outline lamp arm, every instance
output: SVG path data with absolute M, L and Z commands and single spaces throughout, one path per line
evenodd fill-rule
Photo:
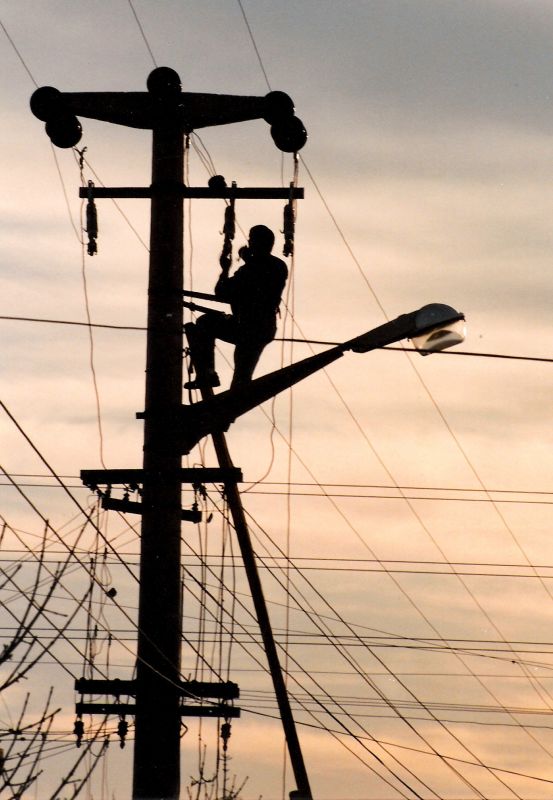
M 253 380 L 244 387 L 222 392 L 207 400 L 180 407 L 182 453 L 187 453 L 204 436 L 213 431 L 227 430 L 229 426 L 238 417 L 340 358 L 347 351 L 362 353 L 374 350 L 464 318 L 462 314 L 443 304 L 429 304 L 416 311 L 404 314 L 372 330 L 325 351 Z
M 417 312 L 411 312 L 399 316 L 399 317 L 346 342 L 341 345 L 342 350 L 346 351 L 350 350 L 357 353 L 364 353 L 394 343 L 411 336 L 415 327 Z

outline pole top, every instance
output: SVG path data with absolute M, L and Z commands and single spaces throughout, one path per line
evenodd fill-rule
M 153 70 L 147 77 L 147 92 L 62 92 L 51 86 L 40 87 L 32 95 L 30 104 L 33 114 L 46 124 L 46 131 L 55 145 L 61 148 L 74 147 L 80 140 L 82 132 L 79 116 L 142 129 L 176 128 L 188 134 L 196 129 L 263 118 L 271 127 L 271 135 L 277 147 L 285 152 L 298 152 L 307 142 L 307 132 L 302 122 L 296 115 L 293 101 L 285 92 L 273 91 L 264 96 L 245 96 L 182 92 L 180 75 L 170 67 L 162 66 Z

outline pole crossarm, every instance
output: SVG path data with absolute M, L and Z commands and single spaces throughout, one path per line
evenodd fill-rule
M 136 714 L 136 705 L 133 703 L 89 702 L 79 702 L 75 704 L 75 711 L 77 716 L 81 716 L 90 714 L 113 715 L 123 716 Z M 215 704 L 211 705 L 198 706 L 190 705 L 180 705 L 179 710 L 180 716 L 194 717 L 221 718 L 237 718 L 241 716 L 241 709 L 235 706 L 229 706 L 222 704 Z
M 271 135 L 276 146 L 284 152 L 298 152 L 307 142 L 307 133 L 300 119 L 295 116 L 294 102 L 282 91 L 272 91 L 264 96 L 251 96 L 182 92 L 180 76 L 169 67 L 158 67 L 150 74 L 147 81 L 148 92 L 62 92 L 51 86 L 40 87 L 32 95 L 30 104 L 33 115 L 46 123 L 46 131 L 55 145 L 64 148 L 74 147 L 81 139 L 82 129 L 78 116 L 139 129 L 159 130 L 171 128 L 182 136 L 188 135 L 196 129 L 262 119 L 271 126 Z
M 78 116 L 139 129 L 152 129 L 167 122 L 178 125 L 182 130 L 190 132 L 194 129 L 261 119 L 270 113 L 271 96 L 247 96 L 181 92 L 168 93 L 164 96 L 155 92 L 58 92 L 57 96 L 51 92 L 48 96 L 44 91 L 53 87 L 43 87 L 34 93 L 31 107 L 36 116 L 55 103 L 61 108 Z
M 207 187 L 190 187 L 183 184 L 163 185 L 144 187 L 80 187 L 79 192 L 79 197 L 85 199 L 91 197 L 99 199 L 104 198 L 150 198 L 163 194 L 170 194 L 184 198 L 201 199 L 304 199 L 304 189 L 300 187 L 287 188 L 275 187 L 227 187 L 222 189 Z
M 240 694 L 238 684 L 230 681 L 210 682 L 193 680 L 179 682 L 179 689 L 181 696 L 194 699 L 214 697 L 227 700 L 238 699 Z M 75 680 L 75 691 L 81 694 L 104 694 L 119 697 L 123 695 L 136 696 L 137 690 L 137 680 L 113 679 L 91 679 L 81 678 Z
M 162 481 L 176 477 L 183 483 L 197 484 L 214 483 L 243 482 L 243 476 L 240 468 L 224 469 L 217 467 L 199 467 L 195 468 L 179 468 L 176 473 L 163 471 L 150 471 L 142 469 L 84 469 L 80 471 L 80 478 L 85 486 L 94 489 L 102 485 L 127 485 L 132 487 L 142 485 L 145 479 Z

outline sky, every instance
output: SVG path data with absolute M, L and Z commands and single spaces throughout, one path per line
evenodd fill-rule
M 408 798 L 545 800 L 553 782 L 552 528 L 553 456 L 550 416 L 553 381 L 551 344 L 553 161 L 552 5 L 538 0 L 240 0 L 142 0 L 86 3 L 81 0 L 0 0 L 2 93 L 0 226 L 1 442 L 0 514 L 7 523 L 0 556 L 5 576 L 22 557 L 18 588 L 32 585 L 35 553 L 48 519 L 47 553 L 53 565 L 74 545 L 75 555 L 51 601 L 53 614 L 40 620 L 46 635 L 90 587 L 89 560 L 96 552 L 97 572 L 87 620 L 85 606 L 25 680 L 0 693 L 0 731 L 12 726 L 27 691 L 31 696 L 30 715 L 39 711 L 51 684 L 58 713 L 40 778 L 24 799 L 49 797 L 75 758 L 73 678 L 84 675 L 84 632 L 91 621 L 98 626 L 94 674 L 132 677 L 139 542 L 137 519 L 98 512 L 97 521 L 110 550 L 83 521 L 96 498 L 78 482 L 82 468 L 141 467 L 143 428 L 134 413 L 143 409 L 149 209 L 145 200 L 99 201 L 98 255 L 83 254 L 81 180 L 112 186 L 149 185 L 152 134 L 83 118 L 84 169 L 74 151 L 54 149 L 28 104 L 35 87 L 49 85 L 64 91 L 143 91 L 154 65 L 176 69 L 185 91 L 260 96 L 276 89 L 289 93 L 310 137 L 301 153 L 295 255 L 277 337 L 305 341 L 272 343 L 263 354 L 256 375 L 325 348 L 313 342 L 341 342 L 429 302 L 445 302 L 466 314 L 468 334 L 459 351 L 425 358 L 395 350 L 350 354 L 234 424 L 227 435 L 232 458 L 244 473 L 243 495 L 313 791 L 316 800 L 392 800 Z M 295 785 L 283 755 L 283 737 L 242 571 L 231 569 L 232 533 L 221 521 L 222 498 L 213 485 L 204 504 L 214 521 L 201 527 L 184 526 L 184 674 L 208 676 L 193 648 L 203 638 L 210 661 L 222 657 L 241 689 L 242 717 L 233 722 L 229 769 L 244 800 L 281 800 Z M 243 186 L 287 186 L 293 175 L 292 157 L 276 150 L 264 121 L 198 130 L 187 157 L 187 182 L 204 187 L 212 169 Z M 185 202 L 185 281 L 187 287 L 210 293 L 217 278 L 224 207 L 218 200 Z M 132 742 L 120 750 L 111 719 L 111 745 L 81 796 L 109 800 L 130 797 Z M 216 758 L 217 731 L 211 722 L 191 725 L 183 740 L 183 789 L 198 777 L 198 755 L 206 744 L 208 773 Z M 282 202 L 247 201 L 237 204 L 237 251 L 249 226 L 262 222 L 277 232 L 276 255 L 282 249 Z M 2 628 L 8 630 L 24 607 L 10 580 L 0 588 Z M 216 593 L 237 617 L 232 648 L 226 631 L 218 654 Z M 224 389 L 230 381 L 231 347 L 223 344 L 216 358 Z M 215 455 L 207 442 L 186 463 L 215 465 Z M 109 604 L 99 587 L 117 587 L 118 603 Z M 214 571 L 200 570 L 198 553 L 208 553 Z M 87 321 L 87 304 L 91 322 L 120 329 L 61 324 Z M 282 574 L 283 555 L 289 555 L 295 568 Z M 99 724 L 86 718 L 87 736 Z

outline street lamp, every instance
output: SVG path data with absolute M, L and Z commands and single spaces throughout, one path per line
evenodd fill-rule
M 465 316 L 448 305 L 433 303 L 413 312 L 405 314 L 374 329 L 325 351 L 253 380 L 245 387 L 225 391 L 196 403 L 181 407 L 181 427 L 180 440 L 183 453 L 187 453 L 205 436 L 215 431 L 226 431 L 232 422 L 238 417 L 336 360 L 347 351 L 362 353 L 381 348 L 405 339 L 411 339 L 415 347 L 424 355 L 461 343 L 465 337 Z M 185 325 L 185 331 L 192 333 L 194 326 Z
M 411 339 L 416 349 L 423 355 L 442 350 L 463 342 L 465 338 L 465 316 L 446 304 L 433 303 L 424 306 L 418 310 L 401 316 L 339 346 L 345 350 L 361 353 L 382 347 L 404 339 Z

